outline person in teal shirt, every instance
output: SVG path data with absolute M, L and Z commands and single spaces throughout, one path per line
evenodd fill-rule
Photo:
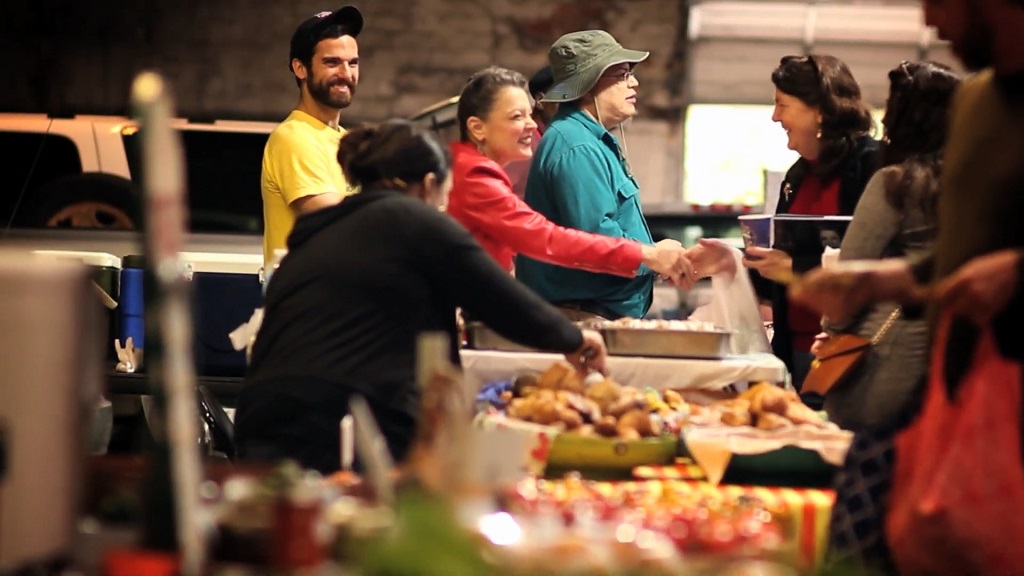
M 640 205 L 639 190 L 620 142 L 610 131 L 624 122 L 636 114 L 638 80 L 633 76 L 633 66 L 649 57 L 647 52 L 624 49 L 607 31 L 589 30 L 564 35 L 551 46 L 549 58 L 555 81 L 541 101 L 559 103 L 558 112 L 545 132 L 531 165 L 524 200 L 533 208 L 556 224 L 589 232 L 654 244 Z M 574 318 L 601 317 L 611 319 L 644 316 L 652 303 L 655 273 L 642 267 L 634 278 L 595 273 L 548 264 L 520 256 L 516 260 L 516 275 L 519 280 Z M 687 265 L 687 280 L 693 280 L 692 266 Z

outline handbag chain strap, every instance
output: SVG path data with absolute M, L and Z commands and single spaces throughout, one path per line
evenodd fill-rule
M 884 323 L 870 340 L 872 346 L 876 346 L 902 315 L 902 308 L 898 305 L 889 316 Z

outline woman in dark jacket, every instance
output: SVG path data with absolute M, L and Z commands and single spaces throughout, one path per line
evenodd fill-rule
M 532 347 L 565 353 L 567 359 L 581 369 L 586 355 L 592 368 L 602 369 L 606 357 L 602 337 L 594 331 L 582 330 L 504 271 L 459 224 L 437 209 L 444 204 L 451 185 L 450 156 L 430 135 L 402 120 L 350 131 L 341 141 L 338 157 L 348 181 L 363 190 L 338 204 L 300 218 L 288 240 L 289 251 L 268 285 L 264 320 L 254 344 L 250 372 L 240 396 L 236 418 L 236 441 L 241 459 L 267 461 L 291 458 L 306 467 L 329 473 L 339 469 L 339 424 L 353 395 L 364 396 L 383 432 L 392 456 L 400 462 L 406 455 L 415 434 L 420 406 L 415 374 L 417 336 L 425 332 L 440 331 L 449 335 L 451 362 L 459 364 L 455 308 L 461 306 L 509 339 Z
M 873 126 L 869 106 L 862 100 L 859 86 L 849 69 L 841 60 L 827 55 L 785 56 L 770 77 L 776 89 L 773 118 L 788 134 L 788 147 L 801 155 L 785 176 L 775 213 L 785 213 L 828 216 L 852 215 L 866 185 L 879 165 L 879 143 L 870 136 Z M 744 264 L 750 269 L 758 295 L 772 302 L 774 330 L 772 345 L 774 353 L 786 363 L 793 377 L 793 383 L 799 389 L 812 359 L 810 349 L 820 329 L 820 316 L 805 307 L 791 305 L 786 296 L 784 282 L 796 274 L 800 274 L 820 265 L 820 253 L 791 255 L 780 250 L 754 247 L 747 249 Z

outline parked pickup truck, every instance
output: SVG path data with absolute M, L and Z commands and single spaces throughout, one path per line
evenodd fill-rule
M 0 188 L 0 238 L 5 243 L 23 243 L 35 248 L 107 252 L 120 256 L 140 252 L 141 199 L 139 194 L 140 170 L 138 126 L 129 118 L 113 116 L 89 116 L 53 117 L 42 114 L 0 113 L 0 144 L 5 151 L 0 162 L 5 178 Z M 178 119 L 172 123 L 180 131 L 186 156 L 190 232 L 186 250 L 198 252 L 260 254 L 263 223 L 260 184 L 261 159 L 266 140 L 275 124 L 270 122 L 202 121 Z

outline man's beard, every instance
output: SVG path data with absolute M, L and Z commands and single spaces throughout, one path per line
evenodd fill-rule
M 308 83 L 308 89 L 311 96 L 315 101 L 325 106 L 338 109 L 343 109 L 350 106 L 355 92 L 355 87 L 354 83 L 343 79 L 322 83 Z M 348 87 L 348 93 L 341 93 L 335 96 L 331 95 L 331 87 L 336 85 L 344 85 Z

